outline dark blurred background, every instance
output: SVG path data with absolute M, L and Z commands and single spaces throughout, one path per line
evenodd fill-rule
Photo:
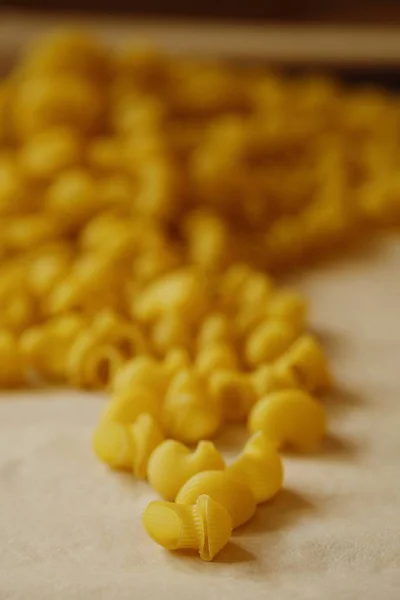
M 334 2 L 329 2 L 322 0 L 283 0 L 274 2 L 267 0 L 244 0 L 237 2 L 230 0 L 198 0 L 194 1 L 180 0 L 21 0 L 0 0 L 0 6 L 11 8 L 40 9 L 53 11 L 58 10 L 76 10 L 93 13 L 98 12 L 127 13 L 153 16 L 196 17 L 207 17 L 227 19 L 257 19 L 274 20 L 286 22 L 291 21 L 343 23 L 400 24 L 400 0 L 338 0 Z

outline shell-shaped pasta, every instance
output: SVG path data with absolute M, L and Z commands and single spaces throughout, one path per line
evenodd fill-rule
M 21 336 L 19 342 L 21 353 L 24 359 L 25 364 L 28 369 L 32 369 L 47 379 L 56 380 L 60 381 L 66 378 L 66 365 L 70 348 L 77 336 L 81 333 L 85 326 L 85 321 L 83 317 L 74 313 L 67 313 L 49 321 L 45 324 L 27 329 Z
M 300 337 L 289 349 L 285 354 L 280 357 L 276 364 L 277 373 L 287 376 L 288 373 L 297 383 L 299 387 L 303 387 L 311 393 L 318 393 L 326 391 L 330 389 L 332 385 L 332 378 L 326 357 L 321 346 L 313 336 L 307 334 Z
M 197 335 L 197 343 L 199 348 L 217 343 L 230 344 L 233 340 L 233 332 L 227 316 L 223 313 L 210 313 L 203 321 Z
M 226 221 L 221 217 L 206 211 L 191 211 L 188 217 L 185 221 L 185 232 L 190 262 L 201 267 L 204 271 L 219 272 L 229 261 L 231 248 L 229 243 L 230 239 L 230 234 L 229 227 Z
M 297 389 L 299 386 L 294 375 L 291 375 L 289 371 L 277 370 L 273 364 L 265 364 L 260 366 L 251 373 L 250 378 L 257 396 L 260 397 L 275 391 L 287 389 Z
M 129 431 L 127 427 L 120 423 L 111 421 L 101 421 L 98 425 L 94 433 L 92 441 L 93 450 L 99 459 L 114 469 L 120 469 L 129 470 L 132 465 L 132 449 L 130 439 Z
M 144 512 L 142 518 L 145 529 L 151 538 L 157 543 L 168 550 L 187 549 L 198 549 L 201 559 L 208 561 L 212 560 L 215 556 L 226 544 L 231 536 L 232 524 L 230 516 L 227 510 L 207 495 L 201 495 L 193 506 L 180 505 L 164 501 L 153 501 L 149 503 Z
M 189 353 L 185 348 L 177 347 L 178 348 L 173 348 L 167 353 L 165 357 L 162 365 L 164 373 L 166 376 L 168 381 L 171 382 L 179 373 L 183 371 L 187 371 L 190 367 L 191 362 Z
M 297 331 L 300 331 L 304 324 L 307 310 L 307 304 L 305 298 L 297 292 L 290 290 L 282 290 L 274 293 L 268 305 L 268 316 L 274 320 L 281 320 L 290 325 Z
M 228 511 L 220 504 L 207 495 L 201 495 L 197 500 L 193 511 L 196 524 L 196 528 L 198 533 L 200 558 L 207 561 L 211 561 L 226 544 L 230 538 L 232 533 L 232 520 Z
M 203 494 L 209 495 L 214 500 L 226 508 L 232 519 L 232 526 L 235 528 L 245 523 L 253 516 L 256 509 L 256 502 L 254 496 L 248 486 L 229 475 L 226 471 L 218 471 L 212 470 L 199 473 L 188 480 L 180 490 L 176 498 L 177 504 L 192 504 Z
M 22 359 L 21 361 L 20 351 L 16 337 L 9 331 L 1 328 L 0 333 L 0 387 L 4 388 L 18 386 L 22 385 L 26 383 L 23 367 L 24 367 Z
M 47 180 L 56 175 L 64 169 L 78 165 L 82 156 L 82 143 L 78 135 L 73 129 L 64 127 L 53 127 L 44 131 L 37 133 L 26 141 L 23 145 L 21 149 L 19 158 L 22 169 L 29 177 Z
M 201 315 L 206 305 L 205 284 L 203 278 L 193 270 L 187 269 L 181 269 L 163 276 L 152 283 L 142 292 L 136 300 L 133 311 L 135 316 L 141 321 L 147 322 L 152 321 L 161 315 L 171 311 L 179 312 L 186 317 L 188 321 Z
M 61 244 L 57 245 L 53 244 L 45 249 L 32 259 L 29 263 L 26 273 L 27 282 L 30 290 L 36 298 L 44 298 L 49 294 L 51 290 L 62 278 L 66 276 L 72 261 L 72 251 L 70 247 Z
M 190 328 L 185 321 L 185 316 L 174 311 L 168 311 L 167 313 L 159 317 L 154 324 L 151 333 L 152 347 L 158 355 L 163 356 L 171 349 L 177 346 L 181 346 L 185 348 L 190 348 L 192 341 L 192 333 Z
M 93 321 L 92 326 L 93 334 L 97 337 L 100 342 L 105 342 L 110 343 L 119 350 L 122 354 L 128 358 L 137 355 L 145 354 L 147 350 L 147 345 L 144 336 L 138 327 L 132 322 L 122 318 L 112 310 L 106 309 L 96 315 Z
M 250 438 L 241 454 L 236 459 L 227 469 L 227 473 L 233 477 L 246 484 L 251 490 L 255 498 L 257 504 L 264 502 L 270 499 L 281 489 L 283 481 L 283 468 L 282 461 L 278 453 L 272 444 L 268 442 L 265 436 L 262 432 L 257 432 Z
M 144 386 L 138 385 L 133 385 L 115 393 L 112 397 L 103 415 L 104 420 L 116 421 L 121 423 L 130 424 L 134 423 L 141 413 L 147 413 L 160 420 L 160 402 L 159 398 L 153 390 Z
M 239 296 L 239 305 L 248 309 L 255 308 L 265 305 L 269 302 L 274 286 L 273 282 L 269 276 L 262 272 L 253 271 L 240 291 Z
M 203 439 L 210 439 L 215 436 L 222 422 L 222 416 L 220 407 L 212 401 L 204 386 L 197 382 L 196 376 L 193 379 L 191 372 L 181 372 L 170 385 L 163 407 L 163 423 L 170 437 L 189 444 L 198 442 Z
M 240 422 L 246 419 L 257 398 L 253 385 L 248 375 L 232 370 L 218 370 L 211 374 L 209 381 L 209 387 L 210 393 L 213 398 L 221 407 L 223 416 L 226 421 Z
M 187 368 L 179 371 L 171 381 L 169 386 L 166 401 L 167 399 L 167 404 L 171 402 L 173 403 L 173 396 L 178 393 L 186 392 L 195 393 L 201 391 L 204 395 L 206 392 L 206 387 L 204 381 L 193 368 Z
M 124 359 L 121 353 L 111 345 L 106 343 L 99 344 L 97 339 L 89 329 L 81 333 L 75 340 L 71 346 L 68 353 L 66 368 L 67 376 L 71 383 L 77 387 L 100 389 L 107 388 L 122 364 Z
M 177 494 L 183 485 L 195 474 L 207 470 L 223 470 L 225 467 L 224 459 L 211 441 L 202 441 L 198 443 L 197 448 L 193 451 L 183 444 L 174 440 L 166 440 L 157 447 L 151 454 L 148 464 L 148 479 L 151 486 L 165 499 L 171 501 L 175 500 Z
M 158 423 L 151 414 L 144 413 L 139 415 L 135 422 L 129 426 L 133 458 L 132 463 L 133 474 L 142 479 L 146 479 L 148 472 L 148 464 L 149 458 L 153 452 L 164 440 L 164 435 Z
M 266 362 L 270 362 L 274 360 L 284 352 L 286 351 L 296 338 L 297 332 L 294 328 L 281 321 L 273 321 L 266 319 L 257 326 L 247 338 L 244 350 L 246 359 L 249 364 L 253 366 L 257 366 Z
M 208 344 L 201 348 L 196 357 L 195 364 L 196 371 L 200 376 L 207 377 L 213 372 L 218 369 L 235 369 L 238 365 L 238 360 L 235 352 L 231 345 L 219 342 L 218 342 Z
M 168 381 L 164 373 L 162 366 L 152 357 L 144 355 L 145 356 L 138 356 L 123 364 L 114 377 L 112 384 L 112 388 L 114 392 L 121 392 L 128 388 L 132 388 L 135 386 L 146 387 L 153 391 L 161 400 L 164 396 L 166 392 Z
M 313 450 L 321 441 L 325 433 L 326 427 L 325 413 L 322 405 L 307 393 L 300 390 L 288 390 L 271 393 L 257 402 L 250 413 L 249 420 L 249 429 L 254 432 L 261 430 L 267 439 L 278 448 L 289 446 L 301 450 Z

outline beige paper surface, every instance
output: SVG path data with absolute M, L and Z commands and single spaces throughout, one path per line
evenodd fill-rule
M 398 600 L 400 596 L 400 242 L 386 242 L 371 253 L 326 265 L 298 279 L 311 301 L 311 324 L 321 336 L 331 360 L 338 383 L 338 394 L 327 402 L 331 434 L 321 455 L 286 459 L 286 488 L 270 503 L 260 507 L 254 520 L 237 532 L 213 564 L 203 563 L 197 558 L 168 553 L 149 540 L 141 527 L 141 510 L 154 495 L 146 484 L 106 470 L 94 459 L 90 447 L 91 432 L 103 401 L 86 393 L 42 391 L 3 396 L 0 403 L 0 600 L 133 600 L 152 599 L 175 600 L 265 598 L 304 600 Z M 230 455 L 235 449 L 236 433 L 226 434 L 220 444 Z

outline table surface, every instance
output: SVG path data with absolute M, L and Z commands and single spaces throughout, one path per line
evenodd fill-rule
M 90 436 L 104 400 L 94 395 L 64 391 L 4 394 L 0 402 L 0 600 L 126 600 L 134 598 L 188 600 L 238 598 L 262 599 L 271 596 L 280 599 L 398 600 L 400 596 L 400 276 L 400 240 L 386 239 L 344 260 L 337 260 L 296 278 L 296 284 L 310 296 L 312 328 L 320 335 L 333 366 L 338 391 L 326 401 L 330 432 L 321 454 L 285 458 L 285 487 L 274 500 L 260 507 L 252 521 L 237 531 L 213 563 L 203 563 L 196 557 L 170 553 L 156 546 L 146 535 L 141 524 L 141 510 L 154 495 L 148 485 L 126 475 L 111 473 L 94 459 L 90 446 Z M 243 440 L 243 431 L 228 431 L 218 443 L 230 458 Z

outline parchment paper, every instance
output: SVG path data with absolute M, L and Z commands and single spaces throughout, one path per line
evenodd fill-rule
M 254 520 L 239 530 L 213 563 L 202 563 L 198 558 L 168 553 L 154 544 L 141 528 L 141 510 L 154 495 L 146 483 L 110 472 L 96 461 L 90 449 L 90 435 L 104 400 L 88 394 L 52 390 L 3 395 L 0 402 L 0 600 L 52 600 L 231 599 L 326 600 L 337 599 L 398 600 L 400 596 L 400 242 L 386 241 L 376 248 L 344 261 L 336 261 L 302 276 L 297 283 L 308 293 L 311 304 L 311 324 L 324 342 L 338 382 L 338 392 L 327 401 L 331 433 L 321 455 L 285 458 L 286 476 L 285 489 L 273 501 L 259 508 Z M 231 456 L 244 434 L 234 431 L 221 438 L 220 445 Z

